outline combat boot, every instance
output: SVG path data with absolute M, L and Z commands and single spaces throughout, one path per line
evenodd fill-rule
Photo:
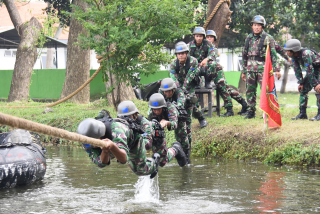
M 306 107 L 300 107 L 300 112 L 296 117 L 290 118 L 293 120 L 304 119 L 308 119 L 306 112 Z
M 319 121 L 320 119 L 320 109 L 318 109 L 318 114 L 314 117 L 309 120 L 311 121 Z
M 232 106 L 230 107 L 226 107 L 227 111 L 226 113 L 221 116 L 221 117 L 225 117 L 234 116 L 233 107 Z
M 185 166 L 187 163 L 187 158 L 185 153 L 182 148 L 181 144 L 178 142 L 174 142 L 171 148 L 175 151 L 175 158 L 176 158 L 179 165 L 181 167 Z
M 154 172 L 150 175 L 151 180 L 152 179 L 157 175 L 159 167 L 160 161 L 160 154 L 156 153 L 154 153 L 152 157 L 155 163 L 156 168 Z
M 187 164 L 190 164 L 191 163 L 190 158 L 190 152 L 191 154 L 190 149 L 185 149 L 187 150 L 183 150 L 187 158 Z
M 255 111 L 248 111 L 248 113 L 246 117 L 243 119 L 250 119 L 255 118 Z
M 206 127 L 208 123 L 207 122 L 205 118 L 201 115 L 198 119 L 200 124 L 201 129 L 202 128 Z
M 242 106 L 242 107 L 241 111 L 236 114 L 240 115 L 247 115 L 248 114 L 247 107 L 248 107 L 247 103 L 243 98 L 240 103 Z

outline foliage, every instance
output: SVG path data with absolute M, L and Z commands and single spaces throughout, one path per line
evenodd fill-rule
M 48 3 L 48 7 L 46 9 L 45 7 L 45 12 L 50 16 L 57 17 L 59 18 L 59 22 L 63 25 L 69 26 L 70 24 L 70 15 L 64 12 L 71 12 L 71 1 L 67 0 L 44 0 L 44 2 Z
M 82 22 L 88 33 L 81 36 L 79 44 L 84 48 L 94 49 L 97 53 L 107 59 L 103 63 L 103 70 L 116 74 L 118 80 L 124 81 L 131 80 L 136 72 L 143 74 L 149 74 L 154 72 L 159 69 L 159 64 L 166 64 L 170 62 L 171 56 L 162 49 L 164 43 L 173 41 L 189 33 L 189 29 L 194 26 L 193 19 L 193 9 L 197 3 L 191 1 L 173 0 L 165 0 L 161 1 L 155 0 L 145 0 L 147 1 L 135 0 L 103 1 L 88 0 L 90 7 L 87 11 L 83 11 L 76 6 L 74 16 Z

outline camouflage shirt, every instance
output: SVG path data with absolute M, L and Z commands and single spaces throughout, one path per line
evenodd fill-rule
M 298 80 L 299 85 L 300 84 L 304 83 L 302 74 L 302 70 L 306 70 L 306 75 L 305 79 L 309 82 L 311 86 L 316 87 L 319 83 L 319 82 L 315 76 L 316 73 L 318 75 L 319 70 L 314 68 L 316 67 L 314 66 L 320 66 L 320 55 L 317 55 L 312 51 L 308 49 L 304 50 L 301 54 L 301 51 L 298 52 L 299 55 L 297 57 L 293 57 L 292 59 L 294 66 L 295 75 Z
M 168 127 L 168 130 L 172 130 L 176 129 L 178 126 L 178 112 L 175 106 L 172 104 L 168 102 L 167 105 L 167 107 L 162 108 L 162 114 L 158 116 L 159 115 L 154 114 L 151 108 L 149 108 L 148 113 L 148 120 L 156 119 L 159 123 L 162 119 L 169 121 L 170 121 L 171 125 L 170 129 Z
M 277 53 L 281 55 L 284 59 L 288 60 L 289 58 L 285 50 L 276 42 L 275 43 L 275 49 Z
M 197 59 L 191 56 L 190 57 L 190 68 L 187 72 L 186 69 L 186 64 L 180 64 L 180 69 L 178 73 L 175 70 L 176 64 L 176 60 L 173 61 L 170 65 L 170 76 L 175 82 L 178 88 L 179 87 L 183 87 L 186 85 L 187 85 L 192 89 L 194 90 L 196 86 L 196 82 L 194 81 L 192 81 L 196 78 L 194 74 L 194 73 L 198 73 L 198 63 Z
M 174 92 L 172 97 L 168 98 L 165 95 L 162 90 L 159 89 L 159 93 L 161 93 L 164 97 L 166 101 L 167 102 L 171 102 L 169 103 L 175 102 L 179 105 L 181 106 L 185 106 L 186 98 L 184 92 L 181 88 L 176 88 Z
M 199 46 L 197 46 L 195 40 L 192 41 L 188 43 L 189 50 L 189 56 L 191 53 L 191 48 L 195 48 L 195 50 L 192 56 L 196 58 L 200 64 L 205 58 L 207 58 L 212 61 L 215 61 L 217 56 L 216 55 L 215 47 L 214 46 L 211 42 L 206 39 L 202 40 L 207 42 L 207 50 L 204 50 L 203 46 L 204 48 L 203 41 L 202 44 Z M 204 56 L 207 51 L 207 57 Z
M 246 74 L 248 71 L 251 72 L 258 72 L 263 73 L 264 69 L 265 61 L 260 61 L 252 59 L 252 57 L 256 56 L 265 58 L 266 54 L 266 46 L 260 51 L 260 55 L 258 56 L 259 51 L 258 48 L 260 41 L 261 38 L 264 31 L 259 35 L 255 37 L 251 32 L 247 37 L 245 41 L 243 50 L 242 55 L 242 64 L 243 68 L 242 73 Z M 268 38 L 269 42 L 270 54 L 273 68 L 277 67 L 276 66 L 277 58 L 275 47 L 275 41 L 274 39 L 271 35 L 267 34 L 266 38 L 265 39 L 265 45 Z M 246 44 L 248 41 L 249 47 L 248 45 L 248 50 L 246 50 Z

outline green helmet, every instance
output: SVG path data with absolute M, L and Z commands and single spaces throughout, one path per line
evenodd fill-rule
M 135 105 L 132 101 L 124 101 L 120 103 L 117 108 L 117 115 L 118 117 L 122 116 L 126 116 L 131 115 L 135 113 L 139 113 L 139 111 Z
M 177 43 L 176 42 L 175 49 L 175 53 L 188 52 L 189 52 L 189 48 L 185 42 L 181 41 Z
M 289 51 L 290 50 L 294 52 L 297 52 L 301 50 L 301 42 L 297 39 L 291 39 L 287 41 L 284 47 L 284 51 L 285 50 Z
M 205 36 L 203 37 L 206 37 L 206 33 L 204 28 L 202 27 L 195 27 L 194 32 L 193 30 L 193 35 L 197 34 L 201 34 Z
M 251 25 L 254 23 L 262 24 L 263 28 L 267 27 L 266 26 L 266 21 L 264 17 L 260 15 L 258 15 L 254 17 L 251 22 Z
M 206 34 L 207 36 L 210 35 L 214 37 L 216 42 L 217 39 L 217 36 L 215 32 L 216 31 L 211 30 L 207 30 Z
M 159 93 L 156 93 L 150 96 L 148 106 L 153 109 L 159 109 L 163 107 L 167 107 L 167 105 L 163 95 Z
M 175 83 L 172 78 L 166 78 L 162 80 L 161 83 L 160 90 L 163 91 L 168 91 L 174 89 L 178 88 L 177 87 Z

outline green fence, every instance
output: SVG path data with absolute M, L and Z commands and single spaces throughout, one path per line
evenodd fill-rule
M 38 70 L 34 70 L 31 80 L 30 91 L 30 98 L 45 99 L 59 99 L 63 87 L 65 76 L 65 69 L 42 69 Z M 5 99 L 8 97 L 10 89 L 13 70 L 0 70 L 0 83 L 1 87 L 0 92 L 0 98 Z M 105 87 L 101 71 L 90 83 L 90 95 L 93 96 L 105 92 Z M 141 84 L 147 84 L 170 76 L 168 71 L 160 71 L 156 73 L 148 76 L 141 75 Z M 235 72 L 232 71 L 224 73 L 229 84 L 238 87 L 238 84 L 240 76 L 240 72 Z M 96 71 L 91 69 L 90 73 L 91 75 Z

